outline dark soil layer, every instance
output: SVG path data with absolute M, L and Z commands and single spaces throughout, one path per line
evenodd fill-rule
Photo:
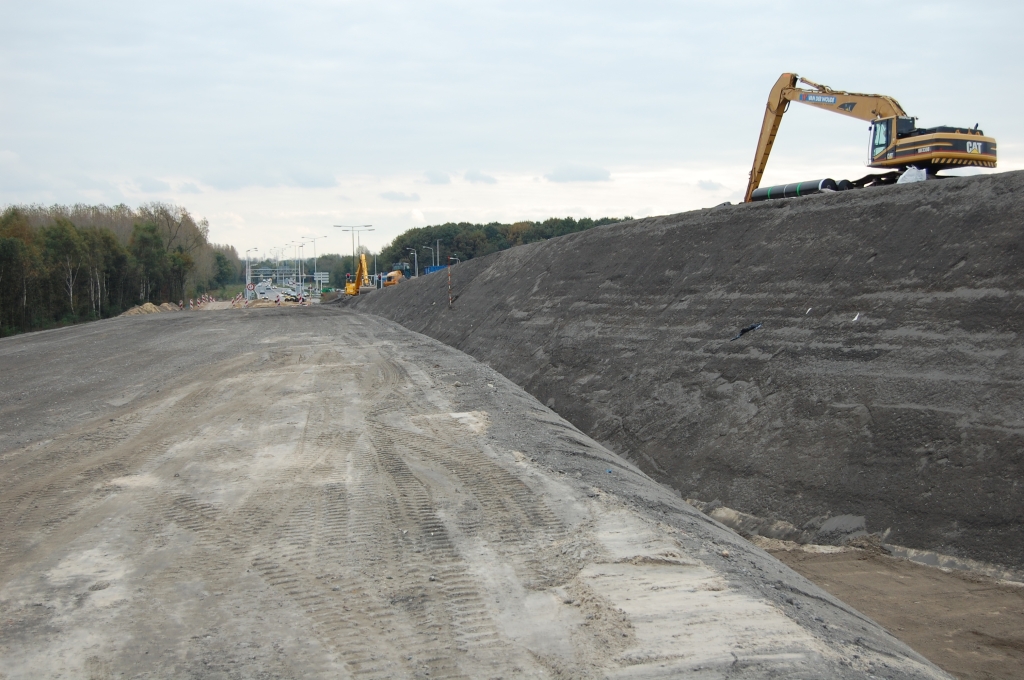
M 499 370 L 589 434 L 685 495 L 816 530 L 828 515 L 864 516 L 868 532 L 891 530 L 886 541 L 1020 567 L 1024 564 L 1024 488 L 1021 481 L 1024 434 L 1024 171 L 710 209 L 613 225 L 501 252 L 452 267 L 455 302 L 449 311 L 447 277 L 440 272 L 346 302 L 448 343 Z M 732 342 L 741 328 L 764 324 Z

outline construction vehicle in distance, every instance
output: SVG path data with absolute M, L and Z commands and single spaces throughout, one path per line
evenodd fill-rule
M 359 295 L 361 287 L 367 287 L 371 286 L 368 274 L 365 254 L 360 254 L 356 274 L 355 272 L 354 280 L 346 282 L 345 287 L 345 293 L 348 295 Z
M 410 265 L 406 262 L 398 262 L 392 264 L 392 271 L 385 276 L 383 283 L 383 287 L 388 287 L 396 285 L 411 277 L 410 272 Z
M 942 127 L 916 128 L 916 118 L 908 115 L 896 100 L 889 96 L 838 91 L 791 73 L 783 73 L 775 84 L 769 96 L 744 202 L 827 191 L 894 183 L 909 167 L 924 170 L 930 178 L 943 169 L 968 166 L 991 168 L 996 166 L 996 141 L 977 128 Z M 793 101 L 870 122 L 869 167 L 890 170 L 884 174 L 869 175 L 859 180 L 835 182 L 831 179 L 758 189 L 784 113 Z M 805 84 L 815 89 L 798 88 L 798 83 Z

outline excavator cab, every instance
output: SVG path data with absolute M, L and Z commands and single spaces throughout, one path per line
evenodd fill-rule
M 892 124 L 894 119 L 891 118 L 874 121 L 870 126 L 871 136 L 871 150 L 869 156 L 869 164 L 877 161 L 883 159 L 885 155 L 892 143 Z
M 870 140 L 869 165 L 893 157 L 888 155 L 897 141 L 913 134 L 917 129 L 915 125 L 916 118 L 907 116 L 892 117 L 874 120 L 869 127 L 870 131 Z M 895 127 L 895 137 L 893 132 Z

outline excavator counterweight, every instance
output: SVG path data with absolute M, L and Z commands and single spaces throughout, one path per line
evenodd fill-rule
M 909 116 L 895 99 L 885 95 L 854 93 L 836 90 L 790 73 L 783 73 L 773 87 L 767 103 L 744 201 L 754 200 L 754 192 L 759 186 L 783 116 L 792 101 L 870 122 L 871 132 L 868 166 L 901 173 L 910 167 L 926 170 L 931 175 L 941 170 L 961 166 L 996 167 L 996 141 L 978 129 L 942 126 L 922 129 L 915 126 L 916 118 Z M 864 185 L 867 177 L 852 185 Z M 799 88 L 801 83 L 814 89 Z

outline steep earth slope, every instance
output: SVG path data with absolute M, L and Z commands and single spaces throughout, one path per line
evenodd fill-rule
M 16 414 L 23 439 L 0 440 L 0 677 L 349 678 L 671 677 L 718 678 L 948 678 L 869 620 L 706 517 L 561 419 L 502 376 L 449 347 L 374 316 L 320 309 L 292 308 L 130 317 L 0 341 L 0 391 L 22 401 Z M 120 370 L 130 354 L 158 358 L 163 367 Z M 220 348 L 202 367 L 186 367 L 194 354 L 207 346 Z M 78 362 L 72 372 L 60 359 L 73 354 Z
M 888 533 L 888 541 L 1019 567 L 1024 564 L 1024 486 L 1020 483 L 1024 432 L 1024 343 L 1024 173 L 1014 172 L 703 210 L 604 227 L 463 262 L 452 269 L 456 301 L 449 311 L 446 277 L 437 273 L 347 303 L 380 314 L 463 350 L 500 371 L 585 432 L 686 495 L 794 524 L 820 541 L 845 537 L 865 523 L 867 531 Z M 732 341 L 742 327 L 764 325 Z

